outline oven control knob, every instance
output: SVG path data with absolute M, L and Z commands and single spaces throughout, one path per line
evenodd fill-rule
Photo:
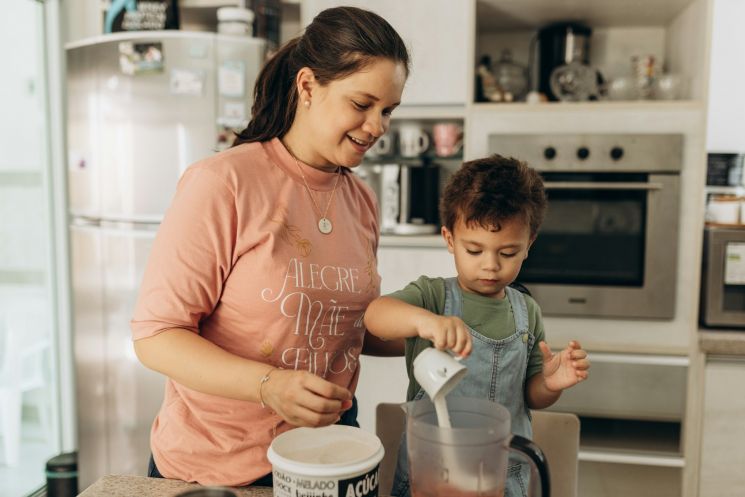
M 588 158 L 590 154 L 590 153 L 589 149 L 585 147 L 582 147 L 577 150 L 577 157 L 582 160 L 584 160 Z
M 610 152 L 610 155 L 613 160 L 618 160 L 622 158 L 624 154 L 624 149 L 621 147 L 613 147 Z
M 551 160 L 555 158 L 557 154 L 556 149 L 553 147 L 549 146 L 544 149 L 543 153 L 544 157 L 548 160 Z

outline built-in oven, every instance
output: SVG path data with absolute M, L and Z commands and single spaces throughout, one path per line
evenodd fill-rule
M 489 140 L 490 152 L 523 160 L 541 173 L 547 191 L 548 207 L 546 218 L 523 266 L 518 281 L 526 285 L 540 304 L 544 314 L 607 317 L 668 319 L 674 318 L 675 308 L 682 135 L 656 134 L 633 135 L 629 134 L 567 135 L 492 135 Z

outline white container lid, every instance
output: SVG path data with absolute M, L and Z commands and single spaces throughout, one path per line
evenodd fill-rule
M 253 11 L 247 8 L 235 7 L 222 7 L 217 10 L 217 18 L 219 22 L 243 22 L 249 24 L 253 22 L 255 16 Z
M 332 425 L 320 428 L 296 428 L 282 434 L 273 440 L 267 452 L 267 457 L 274 467 L 300 475 L 316 477 L 346 477 L 372 470 L 383 459 L 384 449 L 379 438 L 358 428 L 340 425 Z

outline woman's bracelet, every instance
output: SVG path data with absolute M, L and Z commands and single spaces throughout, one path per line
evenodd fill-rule
M 264 384 L 270 379 L 270 375 L 274 372 L 281 368 L 272 368 L 265 373 L 260 380 L 259 389 L 260 406 L 263 408 L 267 407 L 263 399 L 262 389 Z

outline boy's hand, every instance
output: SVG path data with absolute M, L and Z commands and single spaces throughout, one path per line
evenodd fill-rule
M 471 340 L 471 336 L 466 325 L 460 318 L 452 316 L 441 316 L 431 313 L 420 320 L 416 327 L 418 335 L 423 338 L 432 341 L 435 347 L 439 350 L 450 349 L 457 355 L 464 358 L 470 354 L 472 345 Z
M 543 371 L 544 381 L 546 388 L 554 392 L 558 392 L 574 385 L 583 380 L 587 379 L 590 366 L 590 362 L 585 351 L 581 347 L 578 341 L 572 340 L 565 349 L 555 354 L 550 349 L 548 345 L 542 340 L 539 344 L 543 357 Z

